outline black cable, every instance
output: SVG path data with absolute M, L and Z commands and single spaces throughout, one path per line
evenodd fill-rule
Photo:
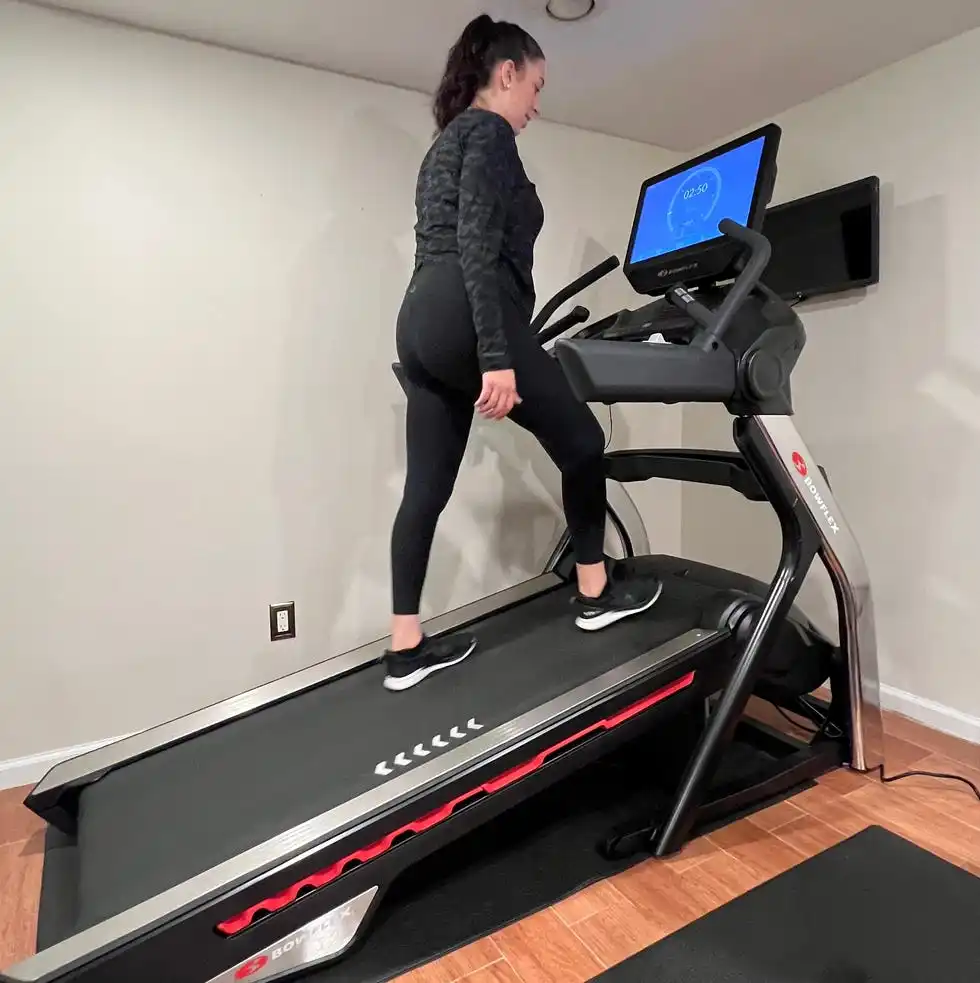
M 960 782 L 969 787 L 980 802 L 980 788 L 972 781 L 963 776 L 947 773 L 913 770 L 908 771 L 892 776 L 885 776 L 884 765 L 877 765 L 871 772 L 878 772 L 882 783 L 891 783 L 913 777 L 921 777 Z M 821 735 L 828 730 L 829 717 L 822 715 L 803 698 L 799 701 L 814 713 L 822 717 L 822 725 L 818 728 L 805 715 L 800 714 L 802 721 L 793 719 L 782 707 L 772 704 L 779 714 L 791 724 L 807 731 L 812 734 Z M 840 736 L 839 729 L 835 728 L 838 732 L 836 736 Z
M 612 405 L 607 406 L 609 420 L 609 431 L 607 440 L 603 451 L 608 451 L 608 450 L 612 443 L 613 437 L 613 431 L 614 425 L 612 409 Z
M 783 708 L 773 703 L 773 705 L 777 712 L 789 723 L 793 726 L 807 731 L 812 734 L 818 734 L 820 730 L 808 720 L 801 721 L 793 719 Z
M 924 777 L 944 780 L 957 781 L 969 787 L 976 797 L 980 801 L 980 788 L 973 782 L 965 777 L 953 774 L 912 770 L 892 776 L 885 776 L 883 764 L 871 769 L 878 772 L 883 783 L 890 783 L 913 777 Z
M 772 705 L 782 717 L 791 724 L 820 737 L 827 736 L 834 740 L 842 736 L 840 728 L 830 720 L 829 714 L 823 714 L 803 697 L 798 697 L 799 704 L 808 712 L 788 711 L 774 703 Z M 789 713 L 795 713 L 802 720 L 794 720 Z M 814 718 L 820 721 L 818 727 Z

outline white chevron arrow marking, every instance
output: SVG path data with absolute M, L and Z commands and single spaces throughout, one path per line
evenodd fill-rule
M 462 740 L 469 736 L 466 731 L 480 731 L 484 729 L 484 725 L 479 723 L 475 718 L 470 718 L 465 725 L 466 732 L 460 726 L 454 725 L 448 733 L 451 739 L 457 741 Z M 404 752 L 399 752 L 393 760 L 393 764 L 399 768 L 406 768 L 413 764 L 412 758 Z M 386 777 L 394 773 L 394 770 L 387 761 L 381 761 L 375 766 L 374 773 L 381 777 Z M 421 742 L 415 745 L 411 753 L 414 758 L 422 758 L 430 756 L 432 751 L 428 749 L 425 742 Z M 431 747 L 438 749 L 449 747 L 451 742 L 445 739 L 440 733 L 431 738 Z

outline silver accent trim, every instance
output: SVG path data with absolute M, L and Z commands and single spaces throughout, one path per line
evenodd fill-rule
M 49 794 L 69 785 L 98 777 L 111 769 L 247 715 L 265 706 L 294 696 L 381 659 L 390 637 L 385 637 L 224 700 L 85 753 L 52 767 L 34 788 L 33 794 Z M 467 622 L 484 618 L 505 607 L 531 599 L 560 585 L 563 581 L 554 573 L 546 573 L 426 621 L 423 627 L 430 636 L 452 630 Z
M 561 722 L 566 722 L 688 650 L 717 638 L 720 632 L 693 629 L 516 718 L 453 749 L 338 806 L 121 913 L 64 940 L 6 971 L 8 979 L 33 983 L 41 983 L 97 957 L 255 878 L 284 869 L 327 845 L 340 840 L 348 828 L 397 804 L 400 800 L 435 787 L 454 774 L 514 750 Z
M 544 569 L 546 573 L 554 572 L 566 552 L 571 549 L 571 537 L 567 526 L 563 531 L 551 554 L 545 564 Z
M 208 983 L 268 983 L 301 970 L 305 971 L 339 956 L 352 944 L 379 890 L 378 885 L 373 887 L 321 916 L 211 979 Z
M 852 728 L 852 768 L 859 771 L 869 771 L 884 764 L 884 750 L 874 609 L 870 578 L 862 551 L 814 457 L 803 442 L 792 419 L 786 416 L 767 415 L 754 418 L 768 443 L 778 466 L 790 480 L 813 518 L 821 540 L 820 556 L 833 584 L 838 601 L 840 645 L 847 661 L 850 683 L 850 712 Z M 794 453 L 801 457 L 806 473 L 802 473 L 794 463 Z

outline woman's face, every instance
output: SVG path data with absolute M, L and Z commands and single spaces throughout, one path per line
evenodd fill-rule
M 544 59 L 528 61 L 519 69 L 510 61 L 501 66 L 500 81 L 500 112 L 512 126 L 516 133 L 520 133 L 530 121 L 538 116 L 540 93 L 545 83 L 546 71 L 546 63 Z

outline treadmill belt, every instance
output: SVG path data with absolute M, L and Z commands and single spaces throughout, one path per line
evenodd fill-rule
M 978 978 L 976 924 L 980 901 L 980 879 L 880 827 L 872 827 L 735 899 L 596 978 L 596 983 L 691 983 L 704 980 L 725 983 L 974 983 Z
M 590 635 L 575 628 L 570 607 L 572 589 L 564 586 L 479 623 L 479 649 L 463 665 L 430 678 L 416 689 L 394 695 L 382 688 L 383 669 L 378 663 L 115 770 L 82 792 L 79 808 L 78 845 L 78 930 L 90 926 L 367 791 L 383 780 L 374 773 L 376 764 L 473 718 L 489 730 L 699 625 L 698 610 L 687 597 L 667 590 L 650 613 Z

